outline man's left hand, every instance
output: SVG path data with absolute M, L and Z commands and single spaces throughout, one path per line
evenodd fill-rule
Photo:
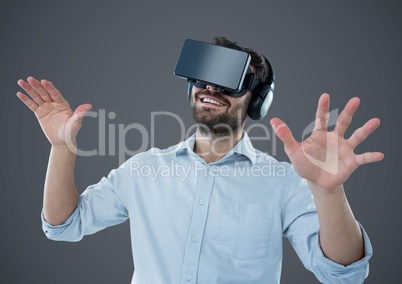
M 285 151 L 297 173 L 311 183 L 325 190 L 329 193 L 336 190 L 346 181 L 353 171 L 361 165 L 382 160 L 384 156 L 382 152 L 368 152 L 361 154 L 354 154 L 355 148 L 369 136 L 380 124 L 379 118 L 372 118 L 361 127 L 354 131 L 350 138 L 345 139 L 344 135 L 351 122 L 352 118 L 360 103 L 360 99 L 356 97 L 349 100 L 345 107 L 338 117 L 336 125 L 333 131 L 328 131 L 327 127 L 329 107 L 329 95 L 324 93 L 320 98 L 318 104 L 314 129 L 309 137 L 302 142 L 297 142 L 294 138 L 289 128 L 283 121 L 278 118 L 271 119 L 271 124 L 277 135 L 284 144 Z

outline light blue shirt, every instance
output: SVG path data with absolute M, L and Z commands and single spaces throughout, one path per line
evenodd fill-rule
M 331 261 L 324 256 L 319 243 L 319 225 L 314 201 L 306 181 L 298 176 L 290 164 L 285 162 L 278 162 L 272 157 L 253 148 L 246 132 L 242 139 L 222 160 L 208 164 L 193 151 L 194 136 L 183 142 L 164 150 L 154 148 L 129 159 L 97 184 L 89 186 L 80 196 L 77 208 L 63 225 L 52 226 L 42 218 L 44 233 L 51 240 L 79 241 L 84 236 L 123 222 L 129 218 L 135 268 L 132 283 L 146 284 L 155 283 L 206 283 L 280 283 L 283 237 L 288 238 L 304 265 L 323 283 L 362 283 L 368 273 L 369 268 L 368 261 L 372 254 L 372 248 L 366 232 L 361 226 L 365 245 L 365 258 L 345 267 Z

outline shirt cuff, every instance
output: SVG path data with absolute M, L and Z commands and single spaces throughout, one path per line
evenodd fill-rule
M 75 209 L 69 217 L 62 224 L 58 225 L 52 225 L 46 221 L 44 217 L 43 211 L 42 209 L 41 215 L 42 225 L 42 229 L 46 236 L 50 239 L 54 239 L 56 238 L 63 233 L 72 222 L 75 217 L 78 213 L 78 211 L 76 207 Z
M 319 242 L 319 238 L 317 238 L 317 246 L 314 255 L 316 262 L 321 269 L 319 270 L 327 271 L 328 274 L 335 277 L 346 278 L 353 275 L 356 276 L 360 275 L 362 283 L 367 276 L 369 271 L 368 260 L 372 257 L 373 251 L 369 238 L 366 232 L 360 223 L 358 223 L 361 230 L 364 242 L 364 257 L 360 259 L 349 265 L 345 266 L 335 262 L 325 257 Z

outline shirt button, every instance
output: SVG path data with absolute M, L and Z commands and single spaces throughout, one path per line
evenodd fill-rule
M 198 239 L 197 236 L 193 236 L 192 239 L 193 242 L 197 242 Z
M 186 276 L 186 278 L 189 282 L 192 278 L 192 274 L 191 276 L 190 274 Z
M 201 205 L 205 204 L 205 202 L 202 198 L 201 200 L 200 198 L 199 203 Z

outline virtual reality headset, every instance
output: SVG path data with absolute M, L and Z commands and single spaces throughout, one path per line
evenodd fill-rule
M 192 86 L 205 89 L 207 85 L 213 86 L 219 91 L 226 95 L 233 97 L 240 97 L 246 94 L 250 90 L 253 96 L 250 102 L 249 116 L 253 119 L 257 120 L 264 117 L 272 101 L 274 85 L 274 75 L 272 67 L 268 60 L 265 58 L 269 71 L 269 77 L 266 84 L 257 79 L 250 68 L 251 55 L 236 45 L 225 47 L 190 39 L 186 39 L 183 45 L 174 73 L 178 77 L 186 79 L 189 82 L 187 95 L 190 100 Z
M 184 43 L 174 73 L 176 76 L 187 79 L 191 83 L 200 88 L 205 88 L 207 84 L 213 86 L 224 94 L 234 97 L 239 97 L 244 95 L 248 90 L 252 90 L 261 82 L 257 80 L 249 67 L 251 56 L 247 52 L 240 50 L 239 46 L 229 47 L 224 47 L 191 39 L 187 39 Z

